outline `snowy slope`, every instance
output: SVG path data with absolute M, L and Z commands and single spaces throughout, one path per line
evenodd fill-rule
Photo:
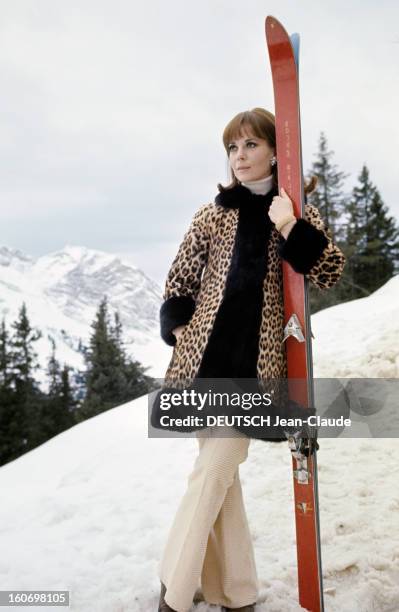
M 3 502 L 0 508 L 0 546 L 8 553 L 0 557 L 0 589 L 69 589 L 72 612 L 155 612 L 159 593 L 157 566 L 163 546 L 197 452 L 196 438 L 163 439 L 147 437 L 147 399 L 143 397 L 76 426 L 0 469 L 0 484 Z M 340 440 L 322 440 L 318 456 L 320 476 L 321 522 L 326 608 L 327 612 L 396 612 L 399 608 L 399 532 L 398 449 L 396 440 Z M 244 497 L 254 544 L 261 589 L 257 612 L 295 612 L 301 609 L 297 604 L 296 561 L 290 455 L 286 445 L 251 441 L 248 459 L 240 468 Z M 192 607 L 199 612 L 219 612 L 219 607 L 201 603 Z
M 0 546 L 7 554 L 0 555 L 0 589 L 70 589 L 72 612 L 154 612 L 159 594 L 157 566 L 175 512 L 182 495 L 197 452 L 196 438 L 149 439 L 147 432 L 147 397 L 142 397 L 74 427 L 0 469 Z M 321 439 L 318 457 L 325 598 L 327 612 L 399 612 L 399 451 L 396 439 L 340 439 Z M 261 589 L 257 612 L 298 612 L 295 540 L 291 475 L 291 458 L 286 445 L 251 441 L 248 460 L 239 467 L 254 546 Z M 381 376 L 398 363 L 398 322 L 396 318 L 399 278 L 395 277 L 370 297 L 331 308 L 313 317 L 315 371 L 317 376 Z M 149 358 L 165 369 L 171 352 L 169 347 L 162 358 L 157 351 Z M 200 602 L 192 608 L 198 612 L 218 612 L 220 608 Z
M 315 365 L 314 372 L 315 377 L 379 377 L 386 378 L 399 376 L 399 275 L 396 275 L 370 296 L 334 306 L 319 312 L 312 316 L 312 330 L 315 338 L 313 342 L 313 353 Z
M 67 246 L 62 250 L 34 259 L 18 251 L 4 247 L 0 247 L 0 317 L 5 317 L 8 326 L 15 319 L 22 302 L 26 302 L 31 323 L 43 331 L 43 338 L 36 344 L 40 362 L 44 367 L 51 348 L 49 336 L 57 342 L 57 359 L 75 367 L 82 367 L 82 357 L 77 351 L 79 339 L 87 342 L 91 330 L 90 325 L 100 302 L 104 295 L 108 296 L 111 311 L 118 309 L 123 324 L 127 351 L 150 368 L 148 374 L 160 377 L 162 373 L 150 355 L 159 354 L 161 359 L 167 349 L 159 337 L 159 309 L 162 299 L 161 289 L 140 270 L 115 255 L 81 247 Z

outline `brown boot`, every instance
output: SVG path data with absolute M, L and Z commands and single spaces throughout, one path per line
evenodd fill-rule
M 161 581 L 161 588 L 160 597 L 159 601 L 158 612 L 177 612 L 171 608 L 166 602 L 164 599 L 166 592 L 166 587 Z
M 223 607 L 223 612 L 255 612 L 255 607 L 256 603 L 252 604 L 237 608 L 231 608 Z

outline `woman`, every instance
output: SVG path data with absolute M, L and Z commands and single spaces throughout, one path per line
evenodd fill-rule
M 281 259 L 285 259 L 295 271 L 303 274 L 320 289 L 329 288 L 337 282 L 345 264 L 345 256 L 335 244 L 314 205 L 305 204 L 305 218 L 295 219 L 292 203 L 284 189 L 278 193 L 274 115 L 261 107 L 237 114 L 224 129 L 223 140 L 231 170 L 232 182 L 226 187 L 218 185 L 219 192 L 214 201 L 199 208 L 194 217 L 168 273 L 162 307 L 160 313 L 162 338 L 175 349 L 165 375 L 165 386 L 183 389 L 199 378 L 241 378 L 261 380 L 287 378 L 287 365 L 282 339 L 284 324 Z M 188 487 L 176 514 L 159 568 L 161 587 L 159 611 L 188 612 L 200 581 L 204 598 L 208 603 L 222 605 L 224 610 L 254 611 L 258 592 L 258 584 L 252 543 L 244 508 L 239 477 L 239 464 L 246 460 L 251 436 L 242 434 L 239 428 L 193 427 L 185 430 L 198 429 L 199 454 L 188 480 Z M 157 405 L 151 415 L 151 424 L 159 428 L 160 411 Z M 305 191 L 310 192 L 316 184 L 313 179 Z M 184 416 L 183 412 L 175 407 L 175 414 Z

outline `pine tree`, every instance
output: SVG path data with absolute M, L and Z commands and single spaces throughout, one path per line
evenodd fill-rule
M 7 389 L 11 389 L 11 356 L 9 346 L 9 334 L 6 328 L 5 320 L 3 318 L 0 330 L 0 388 L 4 390 Z
M 334 151 L 328 149 L 327 139 L 323 131 L 321 132 L 319 142 L 319 148 L 309 174 L 317 176 L 317 189 L 308 196 L 309 203 L 314 205 L 319 211 L 329 231 L 334 242 L 338 244 L 342 243 L 344 238 L 344 223 L 343 214 L 345 211 L 345 195 L 343 189 L 343 182 L 349 175 L 337 169 L 337 165 L 332 162 Z
M 52 346 L 51 353 L 49 358 L 47 367 L 48 391 L 41 412 L 41 420 L 42 434 L 44 439 L 49 439 L 55 435 L 56 431 L 58 393 L 60 376 L 60 367 L 55 355 L 55 351 L 56 347 L 55 342 L 50 336 L 49 340 Z
M 80 407 L 82 406 L 85 399 L 87 389 L 86 386 L 87 372 L 85 368 L 73 368 L 69 367 L 69 372 L 68 376 L 72 394 L 75 401 L 75 409 L 74 411 L 76 422 L 81 422 L 81 416 Z M 81 355 L 86 366 L 90 359 L 88 352 L 88 347 L 84 344 L 83 340 L 79 338 L 77 349 Z
M 59 389 L 60 379 L 60 366 L 58 361 L 56 358 L 56 344 L 53 338 L 49 337 L 50 342 L 52 347 L 50 356 L 48 362 L 47 373 L 49 381 L 48 394 L 51 398 L 57 395 Z
M 395 219 L 389 215 L 388 208 L 383 202 L 380 194 L 377 188 L 373 184 L 366 235 L 366 255 L 363 260 L 365 276 L 364 280 L 359 278 L 360 284 L 364 281 L 368 283 L 368 290 L 375 291 L 392 277 L 398 269 L 399 263 L 399 229 L 396 225 Z M 363 166 L 362 173 L 369 179 L 369 173 L 367 167 Z
M 151 391 L 159 388 L 160 386 L 156 379 L 145 374 L 149 367 L 143 367 L 139 361 L 132 359 L 126 365 L 126 374 L 129 381 L 128 393 L 125 401 L 131 400 L 151 392 Z
M 116 310 L 114 317 L 114 326 L 111 330 L 118 349 L 118 353 L 121 358 L 120 364 L 123 370 L 125 383 L 121 391 L 118 403 L 123 403 L 141 396 L 159 387 L 159 385 L 156 380 L 144 373 L 150 368 L 144 366 L 138 361 L 127 356 L 126 349 L 123 342 L 123 329 L 119 314 Z
M 64 365 L 61 371 L 60 398 L 61 413 L 63 417 L 63 421 L 61 421 L 62 430 L 69 428 L 76 423 L 75 415 L 77 407 L 77 402 L 74 397 L 73 391 L 70 379 L 70 374 L 71 368 L 65 364 Z
M 11 358 L 9 342 L 9 335 L 3 318 L 0 333 L 0 465 L 3 465 L 17 456 L 21 446 L 20 432 L 22 423 L 19 413 L 15 410 L 15 403 L 14 392 L 12 387 L 11 370 Z
M 41 422 L 43 436 L 46 440 L 69 428 L 75 424 L 74 413 L 74 409 L 76 405 L 69 382 L 69 369 L 65 364 L 62 370 L 56 356 L 56 347 L 54 339 L 50 338 L 52 349 L 48 362 L 47 372 L 48 382 L 48 392 L 43 405 Z
M 114 316 L 114 326 L 110 322 L 107 299 L 105 296 L 99 306 L 95 320 L 92 324 L 93 333 L 90 338 L 89 347 L 84 353 L 86 362 L 86 395 L 82 406 L 79 411 L 79 419 L 84 419 L 136 398 L 154 388 L 154 380 L 145 374 L 145 369 L 137 362 L 127 357 L 122 338 L 122 325 L 118 312 Z
M 337 165 L 333 163 L 334 152 L 328 149 L 328 143 L 325 134 L 321 131 L 318 151 L 308 175 L 317 177 L 317 189 L 308 195 L 307 201 L 318 209 L 323 220 L 327 231 L 330 237 L 343 251 L 346 256 L 345 237 L 345 223 L 344 214 L 346 207 L 346 198 L 343 188 L 343 183 L 348 174 L 338 170 Z M 311 313 L 314 313 L 322 309 L 344 301 L 342 285 L 339 283 L 328 291 L 322 291 L 310 284 L 309 291 Z
M 346 240 L 349 263 L 344 280 L 350 288 L 350 296 L 352 300 L 370 294 L 390 279 L 397 270 L 399 261 L 399 232 L 394 219 L 390 216 L 378 190 L 371 180 L 367 166 L 363 165 L 358 178 L 358 184 L 353 189 L 351 200 L 348 207 L 349 216 Z
M 30 384 L 34 385 L 35 383 L 33 376 L 34 373 L 39 367 L 37 363 L 37 354 L 34 348 L 34 343 L 42 337 L 41 332 L 32 328 L 29 321 L 25 301 L 21 307 L 19 312 L 18 319 L 11 324 L 14 331 L 14 335 L 12 341 L 12 352 L 13 372 L 15 381 L 22 382 L 27 385 Z
M 14 421 L 19 430 L 14 432 L 15 456 L 19 456 L 23 452 L 34 448 L 43 441 L 43 433 L 41 423 L 41 413 L 43 405 L 44 397 L 33 375 L 38 368 L 37 357 L 34 345 L 41 336 L 40 332 L 31 327 L 28 317 L 25 302 L 20 309 L 17 320 L 12 323 L 13 332 L 10 343 L 11 363 L 11 379 L 14 392 L 13 399 Z
M 89 346 L 85 356 L 87 369 L 86 372 L 86 396 L 80 411 L 82 417 L 87 418 L 95 415 L 116 405 L 115 398 L 117 394 L 118 382 L 118 376 L 115 367 L 118 360 L 115 344 L 110 333 L 110 328 L 107 299 L 105 295 L 100 304 L 94 321 L 91 325 L 93 332 L 90 338 Z

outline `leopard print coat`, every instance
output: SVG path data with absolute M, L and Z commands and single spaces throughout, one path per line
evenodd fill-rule
M 255 377 L 259 379 L 287 378 L 285 346 L 282 342 L 284 324 L 284 310 L 281 260 L 286 259 L 296 272 L 304 274 L 319 290 L 329 289 L 338 281 L 345 265 L 345 255 L 332 241 L 330 233 L 314 206 L 306 203 L 304 218 L 299 218 L 286 239 L 276 230 L 267 213 L 274 195 L 279 194 L 274 187 L 267 195 L 256 195 L 239 183 L 234 188 L 222 190 L 213 201 L 202 206 L 196 212 L 173 261 L 167 277 L 160 314 L 161 336 L 168 345 L 173 346 L 173 353 L 164 377 L 164 386 L 184 388 L 196 378 Z M 186 325 L 177 341 L 172 332 L 178 325 Z

